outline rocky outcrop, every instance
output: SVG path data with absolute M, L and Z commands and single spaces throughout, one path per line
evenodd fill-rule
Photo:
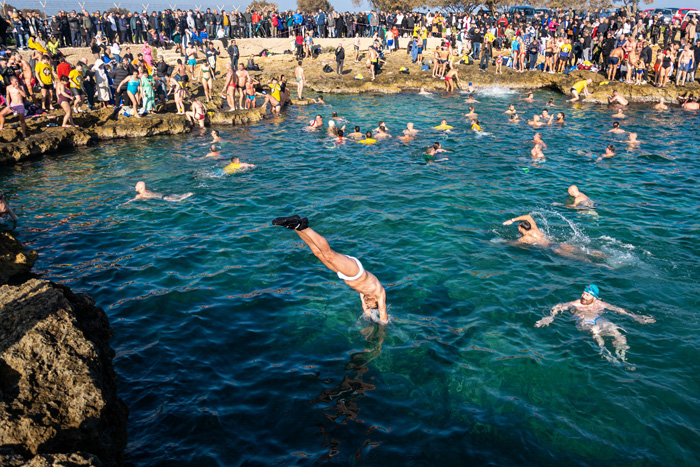
M 108 466 L 122 465 L 126 439 L 127 407 L 117 396 L 116 386 L 117 378 L 112 365 L 114 354 L 108 343 L 112 332 L 106 315 L 88 295 L 76 295 L 67 287 L 44 280 L 31 279 L 19 285 L 0 285 L 0 465 L 7 466 L 101 465 Z M 27 253 L 17 249 L 18 241 L 10 242 L 4 237 L 0 245 L 10 245 L 16 257 Z M 27 262 L 23 262 L 22 272 L 28 271 Z M 8 270 L 4 262 L 0 270 Z M 30 262 L 37 258 L 34 252 Z
M 34 250 L 25 249 L 22 244 L 7 232 L 0 232 L 0 284 L 6 283 L 13 277 L 28 274 L 33 266 L 37 258 L 37 254 Z
M 240 125 L 263 120 L 266 114 L 266 109 L 258 107 L 258 108 L 246 110 L 226 111 L 208 111 L 207 116 L 208 122 L 212 125 Z
M 22 141 L 20 129 L 16 127 L 0 131 L 0 165 L 9 165 L 35 156 L 87 145 L 101 140 L 162 135 L 172 135 L 190 132 L 190 126 L 185 117 L 174 113 L 149 115 L 143 118 L 127 117 L 115 114 L 114 109 L 107 108 L 74 116 L 74 121 L 80 128 L 67 128 L 51 126 L 61 122 L 63 116 L 60 112 L 28 120 L 28 138 Z

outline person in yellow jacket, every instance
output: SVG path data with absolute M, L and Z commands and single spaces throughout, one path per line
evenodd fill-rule
M 42 110 L 54 110 L 53 103 L 52 105 L 54 90 L 54 77 L 55 75 L 50 64 L 50 60 L 48 55 L 43 55 L 40 60 L 35 66 L 35 76 L 41 87 L 42 105 Z

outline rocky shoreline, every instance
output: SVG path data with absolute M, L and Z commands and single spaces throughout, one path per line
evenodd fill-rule
M 110 108 L 74 115 L 75 122 L 80 128 L 71 129 L 51 126 L 60 123 L 63 112 L 54 110 L 51 114 L 28 120 L 28 138 L 23 140 L 14 116 L 7 119 L 7 129 L 0 131 L 0 165 L 9 165 L 38 156 L 110 139 L 182 134 L 190 131 L 190 127 L 184 116 L 175 115 L 174 103 L 169 102 L 161 112 L 140 119 L 118 115 Z M 459 68 L 461 81 L 465 84 L 471 82 L 477 88 L 497 86 L 518 90 L 551 89 L 568 96 L 571 86 L 578 80 L 592 78 L 591 96 L 581 101 L 589 103 L 607 104 L 607 95 L 616 90 L 633 103 L 658 102 L 662 97 L 670 104 L 676 103 L 678 97 L 700 97 L 700 85 L 693 83 L 685 87 L 677 87 L 672 84 L 665 88 L 657 88 L 649 84 L 637 86 L 616 82 L 608 82 L 602 74 L 581 70 L 574 71 L 566 75 L 537 72 L 518 73 L 505 67 L 502 74 L 497 75 L 493 66 L 481 73 L 476 64 L 467 65 L 461 64 Z M 326 52 L 303 62 L 307 81 L 306 97 L 310 91 L 319 93 L 354 94 L 371 93 L 392 94 L 418 91 L 421 87 L 434 91 L 445 91 L 444 81 L 432 77 L 431 72 L 420 71 L 420 64 L 412 64 L 408 55 L 402 51 L 390 54 L 375 81 L 369 80 L 371 76 L 363 61 L 353 62 L 348 58 L 344 73 L 341 77 L 322 71 L 325 64 L 335 68 L 334 54 L 326 47 Z M 207 125 L 238 125 L 261 120 L 266 116 L 265 110 L 260 108 L 244 111 L 223 111 L 220 94 L 223 83 L 223 65 L 227 60 L 224 52 L 218 66 L 218 77 L 215 83 L 214 97 L 207 107 Z M 293 78 L 296 60 L 292 55 L 280 53 L 266 57 L 256 57 L 256 62 L 262 70 L 250 74 L 264 85 L 273 77 L 278 77 L 282 74 Z M 65 51 L 70 62 L 89 54 L 89 49 L 70 49 Z M 164 52 L 166 61 L 173 65 L 180 55 L 171 50 Z M 243 50 L 265 46 L 256 41 L 254 45 L 238 41 Z M 201 85 L 190 85 L 192 95 L 203 96 Z M 292 100 L 293 105 L 307 104 L 308 100 Z M 295 94 L 295 83 L 290 79 L 290 91 Z M 214 41 L 225 52 L 225 43 Z M 400 67 L 405 67 L 409 74 L 399 73 Z M 347 50 L 352 50 L 352 44 L 345 44 Z M 354 79 L 359 74 L 363 75 L 363 79 Z M 140 48 L 134 45 L 134 53 Z
M 126 430 L 128 410 L 125 404 L 117 395 L 117 378 L 112 363 L 114 352 L 108 344 L 112 334 L 107 315 L 87 294 L 74 294 L 68 287 L 32 277 L 31 270 L 37 256 L 35 252 L 26 249 L 7 232 L 0 233 L 0 466 L 74 466 L 89 465 L 118 466 L 123 464 L 127 437 Z

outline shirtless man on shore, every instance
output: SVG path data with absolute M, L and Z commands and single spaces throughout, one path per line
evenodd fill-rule
M 690 44 L 686 44 L 683 50 L 679 55 L 678 69 L 676 77 L 676 86 L 685 86 L 686 82 L 686 78 L 689 71 L 691 71 L 691 63 L 695 56 L 691 48 Z
M 295 76 L 297 84 L 297 91 L 298 97 L 301 101 L 303 99 L 302 95 L 304 86 L 306 84 L 304 71 L 302 67 L 302 61 L 298 61 L 295 70 Z
M 193 195 L 193 193 L 189 192 L 184 194 L 178 195 L 165 195 L 151 191 L 146 188 L 145 182 L 140 181 L 135 185 L 135 190 L 137 194 L 134 200 L 145 200 L 154 199 L 167 201 L 174 202 L 178 202 L 183 200 Z
M 446 86 L 446 91 L 450 93 L 454 92 L 455 86 L 455 81 L 459 90 L 461 88 L 461 84 L 459 80 L 459 70 L 455 67 L 451 67 L 444 77 Z
M 373 319 L 372 310 L 378 309 L 379 315 L 379 322 L 385 326 L 389 323 L 386 307 L 386 296 L 384 288 L 374 275 L 365 270 L 358 259 L 337 253 L 331 249 L 326 239 L 309 227 L 308 219 L 296 216 L 280 217 L 273 220 L 271 224 L 281 226 L 294 231 L 309 247 L 314 255 L 329 269 L 337 274 L 339 278 L 344 280 L 348 286 L 359 293 L 365 318 Z
M 577 328 L 591 332 L 595 341 L 599 346 L 601 354 L 609 361 L 616 361 L 611 353 L 606 349 L 603 337 L 612 337 L 615 353 L 620 360 L 626 362 L 625 354 L 629 348 L 625 337 L 614 323 L 601 316 L 606 309 L 631 318 L 642 324 L 655 323 L 655 319 L 650 316 L 632 314 L 622 308 L 607 303 L 599 299 L 599 288 L 592 283 L 585 288 L 579 300 L 558 304 L 552 307 L 550 315 L 539 320 L 535 323 L 535 327 L 547 326 L 553 322 L 555 315 L 569 308 L 577 319 Z
M 32 90 L 32 86 L 31 84 L 33 76 L 32 66 L 17 53 L 16 55 L 20 65 L 22 69 L 22 75 L 24 79 L 24 83 L 27 90 Z M 32 91 L 27 98 L 36 105 L 37 101 Z
M 568 194 L 574 198 L 571 206 L 593 207 L 593 201 L 587 196 L 580 191 L 576 185 L 571 185 L 568 189 Z
M 616 90 L 613 90 L 612 96 L 610 95 L 606 95 L 608 100 L 608 105 L 615 104 L 619 104 L 623 106 L 625 106 L 629 105 L 629 101 Z
M 6 101 L 7 105 L 0 113 L 0 130 L 4 129 L 5 117 L 11 113 L 18 115 L 22 130 L 22 134 L 23 138 L 26 138 L 27 125 L 26 126 L 25 115 L 24 99 L 26 99 L 26 92 L 19 86 L 19 80 L 15 74 L 10 77 L 10 83 L 6 88 Z
M 239 109 L 247 108 L 244 105 L 245 92 L 240 92 L 245 89 L 251 79 L 249 72 L 245 69 L 243 64 L 239 62 L 238 66 L 238 70 L 236 71 L 237 79 L 237 84 L 239 91 Z
M 613 81 L 617 73 L 617 69 L 624 57 L 624 50 L 620 47 L 616 47 L 611 53 L 608 59 L 608 76 L 607 74 L 608 81 Z
M 193 81 L 196 81 L 195 76 L 195 70 L 197 58 L 197 49 L 191 41 L 188 47 L 184 50 L 187 58 L 187 64 L 189 68 Z

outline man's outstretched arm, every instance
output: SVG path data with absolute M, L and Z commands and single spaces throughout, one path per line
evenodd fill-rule
M 619 314 L 631 317 L 638 322 L 642 324 L 648 324 L 656 322 L 654 318 L 650 316 L 642 315 L 638 315 L 627 311 L 620 307 L 615 306 L 605 302 L 603 302 L 604 307 Z
M 553 322 L 555 316 L 560 312 L 570 307 L 574 302 L 567 302 L 565 303 L 561 303 L 554 306 L 551 310 L 550 316 L 545 317 L 539 320 L 535 323 L 535 327 L 540 327 L 547 326 Z

